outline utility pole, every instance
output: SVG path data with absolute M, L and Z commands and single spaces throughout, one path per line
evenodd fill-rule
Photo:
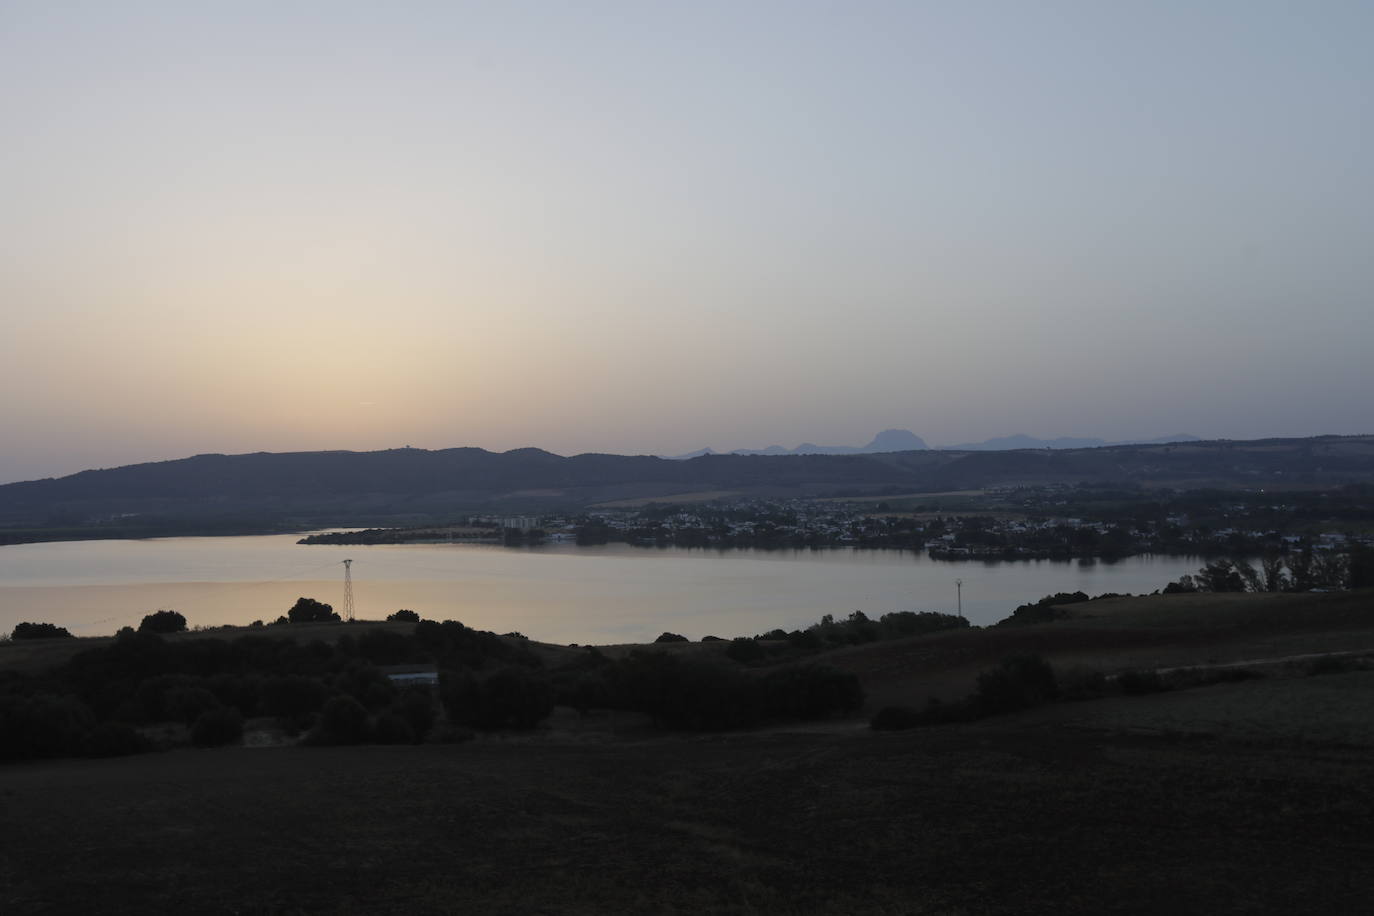
M 351 576 L 351 559 L 344 559 L 342 562 L 345 567 L 344 586 L 344 619 L 349 622 L 354 621 L 354 600 Z
M 956 578 L 957 603 L 958 611 L 958 615 L 961 619 L 963 617 L 962 610 L 962 578 Z M 351 598 L 350 600 L 350 608 L 351 606 Z

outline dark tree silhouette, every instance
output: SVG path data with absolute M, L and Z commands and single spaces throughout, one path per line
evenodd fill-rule
M 160 610 L 143 617 L 138 629 L 142 632 L 159 633 L 173 633 L 185 631 L 187 627 L 187 619 L 180 613 L 173 610 Z
M 39 623 L 21 622 L 15 626 L 10 637 L 15 640 L 51 638 L 60 637 L 70 638 L 74 637 L 67 629 L 50 623 Z
M 288 612 L 288 618 L 291 623 L 340 621 L 340 616 L 334 612 L 332 606 L 312 598 L 300 597 Z

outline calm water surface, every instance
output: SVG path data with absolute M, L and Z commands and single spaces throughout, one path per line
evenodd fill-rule
M 0 633 L 27 619 L 58 623 L 78 635 L 106 635 L 160 607 L 180 610 L 194 626 L 276 619 L 302 594 L 343 607 L 343 558 L 352 558 L 357 617 L 376 620 L 399 608 L 410 608 L 431 619 L 456 619 L 483 630 L 516 631 L 543 641 L 593 643 L 647 641 L 667 629 L 695 639 L 708 634 L 725 637 L 806 626 L 828 613 L 843 616 L 858 608 L 873 617 L 896 610 L 955 611 L 957 578 L 963 580 L 963 612 L 974 624 L 993 624 L 1018 605 L 1058 591 L 1141 593 L 1157 589 L 1200 565 L 1195 558 L 1137 557 L 1115 563 L 1024 561 L 991 563 L 936 561 L 911 552 L 844 549 L 777 551 L 555 545 L 515 549 L 492 545 L 308 546 L 295 544 L 299 535 L 67 542 L 0 547 Z

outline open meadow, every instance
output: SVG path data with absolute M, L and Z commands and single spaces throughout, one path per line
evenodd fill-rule
M 1319 595 L 1115 599 L 1070 606 L 1076 616 L 1034 626 L 949 631 L 831 651 L 816 657 L 857 675 L 869 696 L 863 715 L 723 732 L 668 733 L 634 712 L 559 708 L 534 730 L 486 732 L 459 744 L 186 748 L 112 759 L 21 762 L 0 767 L 0 911 L 7 913 L 395 913 L 934 913 L 945 914 L 1361 912 L 1374 894 L 1374 610 L 1369 592 Z M 1127 669 L 1211 666 L 1211 672 L 1245 671 L 1245 678 L 1164 691 L 1053 704 L 979 721 L 878 733 L 866 723 L 880 705 L 969 692 L 979 670 L 1026 651 L 1043 655 L 1065 679 L 1088 664 L 1111 677 Z M 401 624 L 280 627 L 305 641 L 366 628 L 405 630 Z M 724 653 L 727 643 L 675 643 L 658 647 L 686 658 Z M 23 668 L 58 651 L 8 645 L 0 656 Z M 533 645 L 546 666 L 554 667 L 583 650 Z
M 694 737 L 549 735 L 451 746 L 186 750 L 105 761 L 68 761 L 7 767 L 1 788 L 0 903 L 7 913 L 101 911 L 137 913 L 606 913 L 1124 913 L 1359 912 L 1374 891 L 1374 791 L 1370 745 L 1256 735 L 1252 730 L 1183 731 L 1207 717 L 1179 712 L 1167 695 L 1104 701 L 1122 707 L 1106 714 L 1092 703 L 1059 706 L 992 723 L 877 734 L 857 726 Z M 1326 677 L 1330 685 L 1349 679 L 1366 717 L 1372 714 L 1368 674 Z M 1199 689 L 1197 695 L 1268 687 L 1249 683 Z

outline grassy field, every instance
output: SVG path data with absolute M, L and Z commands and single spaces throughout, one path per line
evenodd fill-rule
M 71 760 L 6 766 L 0 777 L 0 912 L 7 913 L 568 913 L 881 913 L 885 914 L 1342 913 L 1367 912 L 1374 883 L 1374 669 L 1305 677 L 1308 661 L 1262 665 L 1273 677 L 1157 694 L 1058 704 L 978 723 L 875 734 L 859 718 L 731 734 L 667 736 L 633 715 L 560 711 L 535 733 L 492 735 L 450 746 L 190 749 L 99 761 Z M 1115 600 L 1072 606 L 1082 616 L 1035 627 L 956 631 L 826 653 L 823 660 L 858 672 L 870 694 L 869 707 L 967 693 L 977 671 L 1014 652 L 1040 652 L 1060 669 L 1216 664 L 1318 652 L 1374 652 L 1374 594 L 1197 596 Z M 272 628 L 302 640 L 396 623 Z M 8 646 L 0 658 L 32 665 L 41 648 Z M 721 651 L 720 644 L 692 644 L 676 651 Z M 539 647 L 553 663 L 568 648 Z
M 947 701 L 966 695 L 978 672 L 1011 655 L 1039 653 L 1062 671 L 1095 670 L 1110 673 L 1121 670 L 1210 666 L 1321 653 L 1374 652 L 1374 589 L 1354 592 L 1262 595 L 1242 594 L 1178 595 L 1109 599 L 1064 607 L 1073 617 L 1038 626 L 955 630 L 904 640 L 868 644 L 828 654 L 827 662 L 858 674 L 868 692 L 871 706 L 923 704 L 931 695 Z
M 1350 913 L 1364 911 L 1374 887 L 1374 799 L 1370 745 L 1220 731 L 1140 730 L 1141 720 L 1203 721 L 1206 698 L 1179 712 L 1176 694 L 1057 706 L 990 723 L 876 735 L 849 722 L 802 733 L 779 731 L 704 737 L 606 738 L 555 730 L 519 739 L 492 738 L 457 746 L 189 750 L 99 762 L 75 761 L 8 767 L 0 781 L 0 907 L 4 912 L 251 913 L 894 913 Z M 1370 713 L 1367 672 L 1303 681 L 1360 696 Z M 1272 685 L 1246 682 L 1188 692 L 1234 704 L 1238 694 Z

